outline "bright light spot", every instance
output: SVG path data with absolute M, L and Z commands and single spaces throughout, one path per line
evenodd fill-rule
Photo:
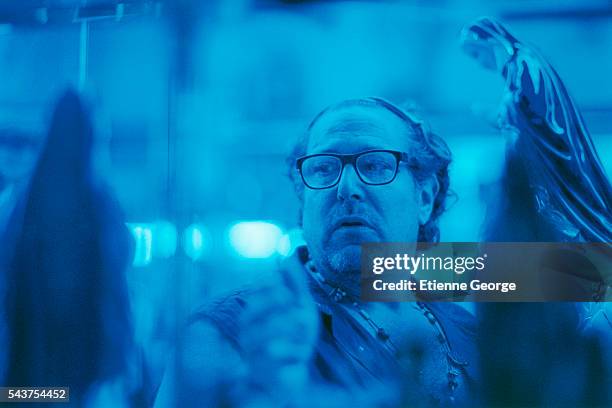
M 234 250 L 240 255 L 247 258 L 267 258 L 275 254 L 283 233 L 281 229 L 273 223 L 260 221 L 252 221 L 248 222 L 239 222 L 233 225 L 229 230 L 229 241 Z
M 285 257 L 290 255 L 292 249 L 291 246 L 291 242 L 290 238 L 288 234 L 283 234 L 279 240 L 276 250 L 280 255 Z
M 297 247 L 305 245 L 303 238 L 301 229 L 293 229 L 288 232 L 282 235 L 278 242 L 276 249 L 277 253 L 282 256 L 285 257 L 291 256 Z
M 153 232 L 150 224 L 144 224 L 126 223 L 133 236 L 135 241 L 134 259 L 133 257 L 132 265 L 136 267 L 144 267 L 151 263 L 152 255 Z
M 194 261 L 201 259 L 206 250 L 206 245 L 209 240 L 205 228 L 200 224 L 193 224 L 186 228 L 183 234 L 183 248 L 187 256 Z

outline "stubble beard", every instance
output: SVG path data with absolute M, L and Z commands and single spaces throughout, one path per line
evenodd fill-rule
M 360 294 L 360 264 L 361 250 L 359 245 L 351 245 L 350 246 L 325 252 L 319 258 L 319 263 L 315 258 L 315 265 L 329 284 L 342 290 L 353 297 L 358 298 Z

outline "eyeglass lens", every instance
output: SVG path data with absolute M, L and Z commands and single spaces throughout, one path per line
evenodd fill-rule
M 395 175 L 397 168 L 397 160 L 394 154 L 390 152 L 369 152 L 360 155 L 356 161 L 356 169 L 361 179 L 368 184 L 385 184 L 391 181 Z M 337 157 L 329 155 L 321 155 L 307 158 L 302 164 L 302 175 L 307 185 L 313 188 L 322 188 L 329 187 L 335 184 L 338 180 L 342 171 L 342 160 Z

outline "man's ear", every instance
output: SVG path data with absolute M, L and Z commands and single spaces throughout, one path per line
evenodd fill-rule
M 419 199 L 419 224 L 422 225 L 426 224 L 430 218 L 433 210 L 435 198 L 436 198 L 439 190 L 439 183 L 434 175 L 419 183 L 418 197 Z

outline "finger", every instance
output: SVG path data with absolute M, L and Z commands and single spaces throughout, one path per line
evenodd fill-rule
M 277 366 L 299 362 L 305 362 L 309 360 L 313 353 L 313 349 L 312 344 L 293 343 L 293 342 L 278 339 L 271 342 L 262 344 L 258 347 L 248 351 L 243 355 L 248 358 L 248 366 L 259 366 L 267 364 Z
M 291 295 L 286 291 L 276 291 L 274 292 L 270 292 L 265 295 L 249 298 L 247 301 L 247 305 L 241 316 L 241 321 L 246 324 L 261 321 L 265 321 L 270 316 L 282 314 L 287 310 L 295 308 L 295 303 L 292 299 Z
M 246 344 L 256 344 L 269 342 L 271 339 L 280 338 L 284 338 L 289 339 L 295 342 L 312 342 L 318 331 L 318 325 L 317 316 L 302 310 L 294 310 L 292 311 L 283 311 L 274 315 L 270 315 L 263 319 L 245 324 L 241 328 L 241 339 Z
M 285 285 L 297 301 L 301 303 L 304 302 L 312 302 L 308 281 L 304 267 L 297 257 L 291 257 L 284 262 L 280 271 L 281 278 Z
M 284 282 L 280 280 L 276 280 L 275 282 L 270 282 L 256 286 L 253 290 L 249 291 L 247 301 L 251 303 L 256 300 L 265 299 L 272 300 L 276 298 L 280 298 L 284 301 L 292 298 L 292 294 L 290 290 L 285 286 Z

